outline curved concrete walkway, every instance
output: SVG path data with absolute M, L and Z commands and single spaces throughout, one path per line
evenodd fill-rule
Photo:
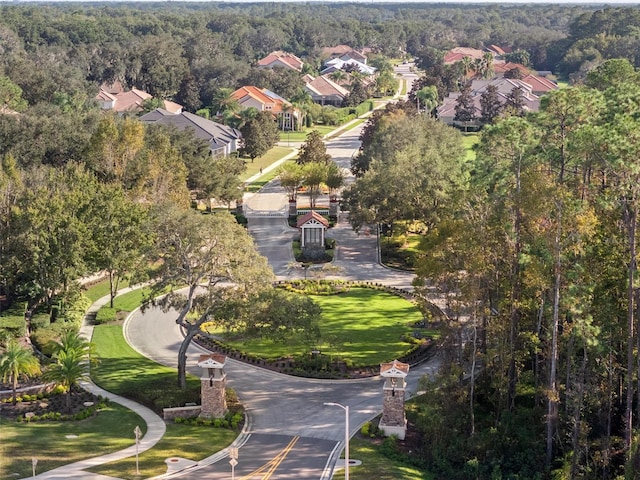
M 142 418 L 146 425 L 146 432 L 140 440 L 137 451 L 141 453 L 153 447 L 164 435 L 166 431 L 166 426 L 163 419 L 150 409 L 133 401 L 107 391 L 99 387 L 90 381 L 81 381 L 80 386 L 87 391 L 103 397 L 136 413 Z M 114 452 L 90 458 L 59 467 L 37 475 L 28 479 L 47 480 L 80 479 L 78 480 L 109 480 L 113 478 L 106 476 L 84 471 L 89 468 L 99 465 L 130 457 L 136 455 L 136 447 L 134 442 L 130 447 Z M 87 318 L 93 315 L 103 306 L 109 303 L 110 297 L 107 295 L 94 302 L 86 312 L 80 332 L 85 339 L 91 340 L 93 333 L 93 326 L 86 323 Z M 119 296 L 142 286 L 135 286 L 123 289 L 118 292 Z M 132 442 L 135 438 L 132 428 L 131 434 Z

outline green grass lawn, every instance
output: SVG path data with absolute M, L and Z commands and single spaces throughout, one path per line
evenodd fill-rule
M 278 174 L 278 168 L 270 171 L 259 177 L 259 179 L 247 185 L 246 190 L 248 192 L 257 192 L 268 183 L 275 178 Z M 287 161 L 293 161 L 292 159 Z
M 404 79 L 403 78 L 402 82 L 400 95 L 403 96 L 407 94 L 408 86 L 408 82 Z
M 12 421 L 0 420 L 0 478 L 30 478 L 32 473 L 32 458 L 38 458 L 37 473 L 41 473 L 66 464 L 126 448 L 134 443 L 134 430 L 137 425 L 146 432 L 146 424 L 139 416 L 121 406 L 113 404 L 106 409 L 99 412 L 96 416 L 80 421 L 19 423 Z M 74 438 L 66 438 L 73 435 L 77 436 Z
M 282 147 L 277 146 L 272 148 L 264 155 L 255 159 L 252 163 L 250 159 L 245 159 L 246 170 L 239 177 L 241 181 L 245 181 L 254 175 L 260 172 L 261 167 L 263 169 L 281 159 L 287 155 L 293 152 L 294 148 Z
M 199 402 L 199 391 L 200 387 L 199 378 L 188 376 L 188 387 L 186 392 L 181 391 L 177 386 L 177 375 L 174 369 L 163 366 L 144 357 L 131 348 L 124 339 L 121 325 L 101 325 L 95 327 L 92 339 L 100 363 L 92 369 L 92 378 L 96 384 L 109 391 L 130 398 L 159 412 L 163 407 L 176 406 L 182 406 L 186 402 Z
M 140 476 L 136 475 L 135 456 L 89 469 L 90 472 L 121 478 L 134 480 L 153 477 L 165 473 L 166 469 L 165 458 L 176 456 L 196 461 L 200 460 L 231 444 L 238 433 L 228 429 L 199 426 L 189 426 L 181 424 L 168 424 L 165 436 L 151 449 L 140 454 L 139 461 Z
M 355 437 L 350 440 L 350 458 L 362 461 L 362 465 L 351 467 L 349 473 L 352 480 L 369 480 L 374 478 L 383 479 L 424 480 L 432 480 L 433 478 L 430 474 L 423 472 L 415 467 L 402 464 L 401 462 L 391 460 L 379 452 L 378 446 L 370 441 L 362 438 Z M 343 480 L 345 477 L 344 470 L 337 470 L 333 476 L 333 480 Z
M 110 307 L 108 303 L 101 307 L 96 316 L 96 323 L 103 323 L 113 321 L 123 316 L 118 314 L 118 312 L 131 312 L 140 306 L 145 298 L 149 296 L 151 289 L 148 287 L 133 290 L 124 294 L 115 297 L 114 300 L 113 307 Z
M 311 128 L 307 128 L 303 131 L 280 132 L 280 142 L 286 142 L 288 141 L 293 142 L 302 142 L 306 141 L 307 135 L 312 131 L 318 131 L 322 137 L 339 127 L 337 126 L 316 125 Z
M 411 345 L 403 341 L 401 337 L 412 333 L 411 324 L 422 320 L 422 315 L 416 306 L 398 296 L 368 288 L 353 288 L 348 292 L 337 295 L 321 296 L 312 296 L 313 300 L 322 308 L 322 318 L 320 326 L 322 339 L 318 347 L 324 354 L 337 355 L 352 361 L 354 365 L 373 365 L 399 357 L 410 349 Z M 234 338 L 227 342 L 234 347 L 264 358 L 276 358 L 290 354 L 301 354 L 309 350 L 308 346 L 301 344 L 280 344 L 260 339 L 244 339 Z M 437 334 L 433 330 L 424 334 Z
M 92 303 L 96 301 L 101 298 L 110 294 L 110 284 L 108 279 L 99 282 L 91 286 L 84 291 L 84 295 L 91 300 Z M 129 283 L 127 279 L 122 279 L 117 287 L 120 289 L 125 288 L 129 286 Z
M 369 119 L 367 118 L 359 118 L 349 124 L 344 128 L 339 129 L 335 134 L 328 138 L 333 138 L 353 129 L 360 125 L 364 123 Z
M 463 133 L 463 144 L 465 148 L 466 152 L 466 159 L 472 161 L 470 160 L 475 160 L 476 156 L 476 152 L 472 148 L 478 143 L 479 139 L 478 134 L 474 133 Z

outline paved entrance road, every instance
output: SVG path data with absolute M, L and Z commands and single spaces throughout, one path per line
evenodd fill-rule
M 360 380 L 326 381 L 287 376 L 228 359 L 226 367 L 228 385 L 236 390 L 250 417 L 249 439 L 239 450 L 238 478 L 259 468 L 279 454 L 294 439 L 294 444 L 269 477 L 261 476 L 254 478 L 293 479 L 329 479 L 341 449 L 344 436 L 344 411 L 337 407 L 324 406 L 324 402 L 336 402 L 350 407 L 351 435 L 363 424 L 380 413 L 382 405 L 382 380 L 378 377 Z M 341 270 L 334 274 L 336 278 L 371 281 L 409 289 L 413 275 L 384 268 L 378 262 L 376 232 L 363 230 L 359 235 L 352 231 L 346 217 L 341 215 L 340 222 L 327 234 L 338 241 L 334 264 Z M 125 326 L 126 339 L 141 353 L 161 363 L 175 367 L 178 347 L 182 337 L 174 321 L 176 314 L 164 313 L 157 309 L 149 309 L 144 314 L 137 312 Z M 298 232 L 288 226 L 285 217 L 260 217 L 249 217 L 249 230 L 261 254 L 265 255 L 279 278 L 299 278 L 305 273 L 288 268 L 293 260 L 291 242 Z M 339 166 L 348 171 L 352 155 L 357 153 L 361 126 L 327 142 L 327 150 Z M 260 192 L 246 197 L 244 202 L 253 210 L 278 212 L 286 205 L 288 199 L 276 180 Z M 229 478 L 230 467 L 226 459 L 201 469 L 184 471 L 179 478 Z M 438 357 L 427 364 L 412 369 L 407 379 L 409 396 L 416 392 L 419 378 L 436 370 L 440 363 Z M 199 376 L 201 372 L 194 365 L 203 350 L 192 344 L 188 353 L 191 373 Z M 350 175 L 346 182 L 354 181 Z

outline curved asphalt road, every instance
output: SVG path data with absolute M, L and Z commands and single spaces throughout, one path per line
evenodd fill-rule
M 355 433 L 362 424 L 380 413 L 382 405 L 382 380 L 378 377 L 359 380 L 332 381 L 307 379 L 283 375 L 229 359 L 225 368 L 229 386 L 236 390 L 250 417 L 247 442 L 239 449 L 239 463 L 236 469 L 237 478 L 304 479 L 330 479 L 344 439 L 344 413 L 340 408 L 323 406 L 323 402 L 336 402 L 350 407 L 350 434 Z M 372 281 L 409 289 L 413 275 L 384 268 L 378 263 L 377 240 L 374 233 L 354 234 L 345 218 L 327 234 L 338 241 L 334 263 L 340 270 L 331 274 L 337 278 Z M 141 353 L 161 363 L 175 367 L 178 347 L 182 337 L 171 313 L 150 309 L 144 313 L 136 312 L 125 326 L 126 339 Z M 291 242 L 297 232 L 288 226 L 285 217 L 249 217 L 249 230 L 260 252 L 267 257 L 277 276 L 281 279 L 302 277 L 304 272 L 288 268 L 293 260 Z M 358 149 L 361 126 L 327 142 L 327 150 L 341 167 L 348 169 L 351 157 Z M 275 180 L 260 192 L 245 199 L 245 203 L 253 210 L 277 212 L 287 204 L 286 195 Z M 216 479 L 229 478 L 230 466 L 225 460 L 179 473 L 180 478 Z M 411 370 L 407 379 L 409 396 L 416 392 L 419 378 L 438 369 L 439 359 Z M 196 359 L 204 351 L 193 344 L 188 352 L 191 373 L 200 376 L 200 369 L 195 366 Z M 253 476 L 247 476 L 252 472 L 260 472 Z

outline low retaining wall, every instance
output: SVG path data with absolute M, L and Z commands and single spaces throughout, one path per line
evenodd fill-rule
M 164 408 L 163 411 L 163 420 L 172 420 L 176 418 L 190 418 L 199 416 L 201 412 L 202 406 L 188 406 L 184 407 Z
M 25 394 L 32 395 L 36 395 L 42 393 L 49 393 L 55 387 L 55 383 L 49 383 L 47 384 L 42 384 L 19 388 L 16 392 L 16 396 L 21 396 Z M 13 394 L 12 390 L 0 390 L 0 399 L 6 399 L 11 398 Z

